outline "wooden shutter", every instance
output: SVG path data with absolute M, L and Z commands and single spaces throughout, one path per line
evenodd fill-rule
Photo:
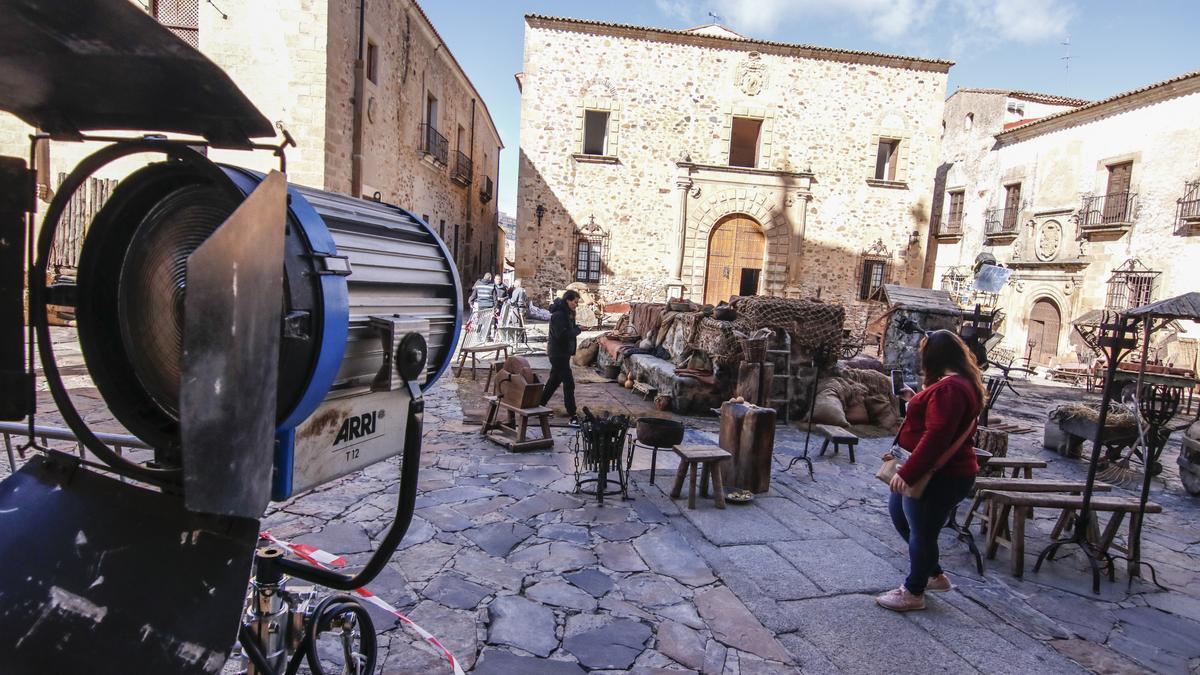
M 1132 163 L 1129 162 L 1110 166 L 1107 188 L 1107 194 L 1123 193 L 1129 191 L 1132 168 Z

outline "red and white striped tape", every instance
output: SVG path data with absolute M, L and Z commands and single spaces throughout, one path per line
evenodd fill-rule
M 394 607 L 365 588 L 355 589 L 354 593 L 368 602 L 396 616 L 403 624 L 437 649 L 447 658 L 453 670 L 454 675 L 466 675 L 453 655 L 436 637 L 401 613 Z M 261 537 L 286 548 L 305 560 L 324 568 L 345 566 L 346 562 L 345 558 L 325 551 L 307 544 L 296 544 L 276 538 L 267 531 L 262 531 Z

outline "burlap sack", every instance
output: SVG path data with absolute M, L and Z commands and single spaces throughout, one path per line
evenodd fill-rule
M 867 424 L 871 423 L 872 418 L 864 401 L 864 396 L 862 392 L 856 389 L 850 396 L 848 401 L 844 403 L 844 407 L 846 419 L 852 424 Z
M 864 404 L 870 416 L 872 423 L 893 432 L 899 428 L 900 420 L 896 403 L 890 396 L 878 394 L 870 394 L 864 397 Z
M 592 365 L 596 360 L 599 348 L 598 339 L 594 337 L 583 340 L 579 343 L 572 361 L 576 366 L 586 367 Z
M 830 389 L 825 389 L 817 393 L 812 415 L 813 422 L 820 424 L 826 424 L 845 428 L 851 426 L 846 417 L 841 399 L 836 392 Z

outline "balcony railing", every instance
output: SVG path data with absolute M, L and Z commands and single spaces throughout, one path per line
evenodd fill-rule
M 1132 223 L 1135 215 L 1137 193 L 1126 191 L 1084 198 L 1080 216 L 1080 223 L 1083 228 L 1100 228 L 1120 226 Z
M 962 222 L 961 217 L 955 218 L 948 218 L 938 223 L 937 234 L 944 237 L 958 237 L 962 235 Z
M 493 197 L 494 191 L 494 186 L 492 178 L 488 176 L 483 176 L 483 183 L 480 189 L 480 198 L 481 202 L 486 203 L 490 201 Z
M 436 128 L 428 124 L 421 124 L 423 143 L 422 149 L 425 155 L 432 157 L 434 161 L 443 165 L 447 165 L 448 153 L 448 140 L 438 132 Z
M 1186 183 L 1183 197 L 1177 200 L 1177 234 L 1189 234 L 1200 229 L 1200 180 Z
M 472 184 L 472 162 L 470 158 L 460 151 L 456 151 L 456 160 L 452 178 L 464 186 Z
M 985 210 L 985 235 L 992 237 L 1001 237 L 1015 235 L 1017 231 L 1019 209 L 1015 206 L 1001 208 L 997 207 Z

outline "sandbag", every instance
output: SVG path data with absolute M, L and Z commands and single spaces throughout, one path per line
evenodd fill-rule
M 895 431 L 899 427 L 900 419 L 895 401 L 889 395 L 869 394 L 864 397 L 864 404 L 873 423 L 890 431 Z
M 592 337 L 580 342 L 577 347 L 576 352 L 572 359 L 573 363 L 578 366 L 585 367 L 592 365 L 596 360 L 599 348 L 599 343 L 598 338 Z
M 850 389 L 846 396 L 846 400 L 842 403 L 842 407 L 846 412 L 846 420 L 852 424 L 871 424 L 871 414 L 866 409 L 866 405 L 863 401 L 866 388 L 860 385 Z
M 846 417 L 841 399 L 835 391 L 828 389 L 817 392 L 812 414 L 812 422 L 819 424 L 824 424 L 846 428 L 851 426 Z

